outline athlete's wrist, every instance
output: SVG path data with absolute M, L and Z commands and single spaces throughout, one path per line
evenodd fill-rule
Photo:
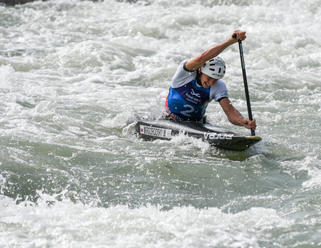
M 225 41 L 226 45 L 227 48 L 229 46 L 232 45 L 237 42 L 238 41 L 236 41 L 231 37 Z
M 243 119 L 241 123 L 242 123 L 242 126 L 247 127 L 248 127 L 249 123 L 249 120 L 245 119 Z

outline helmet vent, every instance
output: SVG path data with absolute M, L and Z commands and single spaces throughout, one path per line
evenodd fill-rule
M 203 73 L 208 76 L 216 79 L 220 79 L 223 78 L 224 75 L 226 70 L 226 67 L 223 59 L 219 57 L 216 57 L 211 59 L 206 63 L 204 63 L 202 69 L 202 73 Z

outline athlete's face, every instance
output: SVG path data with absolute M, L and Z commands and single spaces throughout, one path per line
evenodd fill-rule
M 208 88 L 213 85 L 219 80 L 217 79 L 215 79 L 210 77 L 205 74 L 202 73 L 200 78 L 201 84 L 202 82 L 202 87 L 207 88 Z

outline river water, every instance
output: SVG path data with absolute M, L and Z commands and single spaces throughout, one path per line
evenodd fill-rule
M 11 7 L 0 6 L 0 247 L 238 247 L 321 247 L 321 80 L 321 0 L 219 0 L 177 1 L 163 0 L 119 1 L 107 0 L 100 2 L 52 0 Z M 170 81 L 180 61 L 197 55 L 205 49 L 228 38 L 235 29 L 247 30 L 247 37 L 243 46 L 253 112 L 258 124 L 257 133 L 263 140 L 245 152 L 234 152 L 217 149 L 199 140 L 180 136 L 171 141 L 142 141 L 132 134 L 132 122 L 142 117 L 156 119 L 162 115 Z M 227 64 L 226 82 L 233 105 L 245 116 L 247 113 L 238 48 L 236 43 L 221 54 Z M 207 115 L 210 122 L 238 132 L 249 133 L 246 129 L 234 126 L 228 122 L 218 103 L 212 102 L 208 108 Z

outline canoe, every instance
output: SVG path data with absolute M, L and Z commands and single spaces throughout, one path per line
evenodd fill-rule
M 244 136 L 244 135 L 229 131 L 224 128 L 217 126 L 212 125 L 208 123 L 186 121 L 184 122 L 178 122 L 173 120 L 167 119 L 161 119 L 159 120 L 142 120 L 138 121 L 135 125 L 135 131 L 138 135 L 140 137 L 145 140 L 153 140 L 157 139 L 170 140 L 174 137 L 178 135 L 186 135 L 192 137 L 199 138 L 213 146 L 224 149 L 238 151 L 242 151 L 247 149 L 251 146 L 260 141 L 262 138 L 258 136 Z

